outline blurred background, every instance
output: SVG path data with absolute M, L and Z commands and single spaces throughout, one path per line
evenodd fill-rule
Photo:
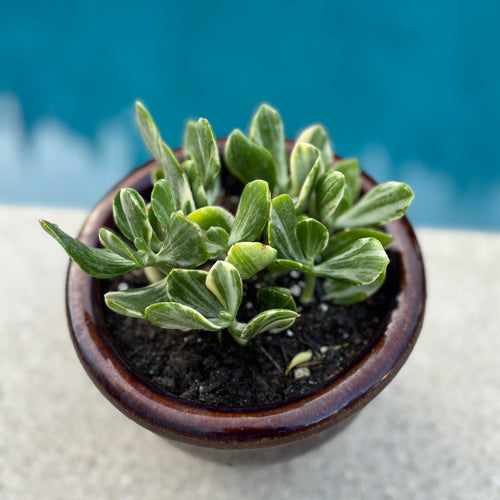
M 362 167 L 379 181 L 394 179 L 409 183 L 417 195 L 407 215 L 416 225 L 500 230 L 500 34 L 500 2 L 496 0 L 423 0 L 417 2 L 353 0 L 304 2 L 286 1 L 139 2 L 73 1 L 19 2 L 0 0 L 0 204 L 54 205 L 90 208 L 118 179 L 149 157 L 134 123 L 133 100 L 142 99 L 155 117 L 166 142 L 173 147 L 180 145 L 186 118 L 208 117 L 217 136 L 225 136 L 235 127 L 247 130 L 252 113 L 262 101 L 270 103 L 282 113 L 288 137 L 294 138 L 303 127 L 318 121 L 327 127 L 339 155 L 360 157 Z

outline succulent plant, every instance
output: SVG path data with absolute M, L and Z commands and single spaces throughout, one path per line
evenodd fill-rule
M 119 189 L 114 198 L 113 212 L 116 228 L 101 228 L 98 236 L 103 248 L 91 248 L 63 232 L 57 225 L 41 220 L 42 227 L 61 244 L 72 259 L 87 273 L 97 278 L 109 278 L 142 268 L 152 283 L 146 287 L 108 292 L 105 296 L 106 306 L 118 313 L 147 320 L 166 329 L 186 330 L 197 329 L 220 333 L 226 328 L 241 345 L 263 331 L 278 332 L 291 326 L 299 314 L 291 290 L 277 285 L 285 274 L 298 271 L 305 277 L 299 300 L 306 304 L 315 300 L 317 278 L 321 279 L 323 295 L 320 299 L 344 304 L 357 302 L 376 292 L 382 285 L 389 260 L 385 250 L 393 238 L 378 227 L 402 216 L 413 198 L 412 190 L 404 183 L 392 182 L 380 184 L 361 197 L 360 167 L 356 159 L 336 160 L 330 142 L 322 125 L 312 125 L 299 135 L 289 156 L 287 152 L 283 123 L 277 111 L 264 103 L 254 115 L 248 136 L 236 129 L 228 137 L 222 163 L 216 138 L 208 121 L 202 118 L 187 124 L 184 140 L 185 160 L 181 162 L 164 142 L 151 116 L 142 103 L 136 102 L 138 125 L 145 142 L 159 166 L 153 173 L 153 188 L 148 201 L 132 188 Z M 243 184 L 235 214 L 222 204 L 224 192 L 222 164 Z M 257 314 L 248 321 L 242 321 L 243 280 L 249 280 L 256 286 Z

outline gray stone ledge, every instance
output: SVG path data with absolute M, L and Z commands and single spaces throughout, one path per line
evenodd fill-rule
M 0 251 L 3 273 L 0 294 L 0 499 L 203 499 L 332 499 L 497 499 L 500 489 L 500 383 L 499 372 L 500 332 L 500 234 L 424 229 L 417 230 L 426 260 L 428 285 L 428 304 L 425 324 L 413 354 L 390 386 L 362 412 L 347 431 L 317 451 L 286 463 L 263 467 L 227 467 L 189 456 L 126 418 L 107 402 L 89 380 L 76 358 L 67 330 L 64 307 L 65 254 L 39 228 L 37 218 L 48 218 L 75 235 L 86 215 L 80 211 L 50 208 L 0 206 L 2 233 Z

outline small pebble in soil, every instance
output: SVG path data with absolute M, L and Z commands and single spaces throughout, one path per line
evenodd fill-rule
M 320 303 L 319 305 L 319 309 L 323 312 L 327 312 L 329 307 L 328 306 L 328 305 L 324 303 Z
M 293 296 L 297 297 L 300 296 L 301 292 L 301 288 L 297 284 L 293 284 L 290 288 L 290 290 Z
M 294 379 L 297 379 L 309 377 L 311 373 L 310 374 L 310 369 L 307 367 L 297 367 L 294 371 Z
M 290 277 L 293 279 L 297 279 L 300 278 L 301 274 L 298 270 L 292 270 L 290 273 Z
M 127 290 L 129 287 L 129 285 L 128 284 L 124 282 L 120 282 L 118 285 L 118 290 L 121 291 Z
M 294 332 L 292 330 L 288 329 L 286 332 L 286 333 L 288 337 L 292 337 L 294 336 Z

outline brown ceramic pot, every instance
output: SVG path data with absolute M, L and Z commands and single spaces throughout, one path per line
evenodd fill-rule
M 126 415 L 148 429 L 162 436 L 173 440 L 183 447 L 214 459 L 229 462 L 252 461 L 265 462 L 295 455 L 319 444 L 342 428 L 391 381 L 411 352 L 422 325 L 425 305 L 425 279 L 422 257 L 413 229 L 406 218 L 387 224 L 387 230 L 394 238 L 393 248 L 399 261 L 399 289 L 387 313 L 386 319 L 370 352 L 344 372 L 339 378 L 302 396 L 273 404 L 243 408 L 211 407 L 182 399 L 168 393 L 143 377 L 132 368 L 116 348 L 106 327 L 101 306 L 99 281 L 83 272 L 75 263 L 70 263 L 67 279 L 67 313 L 74 346 L 83 365 L 92 380 L 105 396 Z M 132 187 L 143 194 L 151 190 L 150 173 L 158 164 L 149 162 L 135 170 L 111 190 L 91 212 L 78 237 L 87 245 L 98 246 L 98 229 L 103 226 L 113 226 L 112 209 L 113 196 L 119 188 Z M 368 190 L 376 183 L 363 173 L 363 190 Z M 219 147 L 223 150 L 226 139 L 219 139 Z M 182 158 L 182 149 L 175 152 Z

